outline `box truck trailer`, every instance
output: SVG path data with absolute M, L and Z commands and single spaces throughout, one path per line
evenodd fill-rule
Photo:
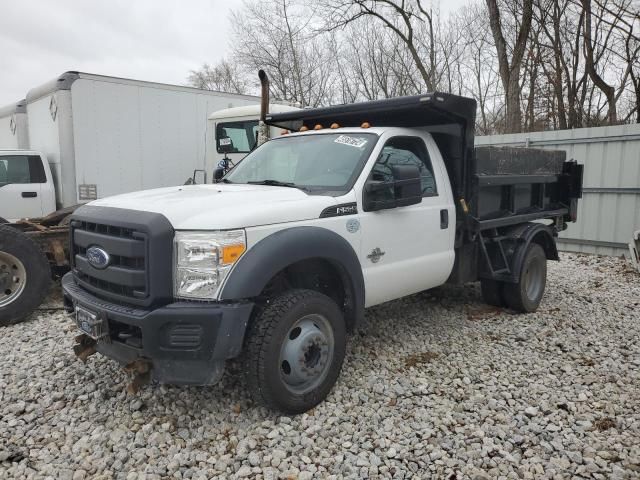
M 25 99 L 13 104 L 0 108 L 0 149 L 29 149 L 26 103 Z
M 75 72 L 66 72 L 50 82 L 29 91 L 26 98 L 26 112 L 28 120 L 29 148 L 44 153 L 50 165 L 55 183 L 57 209 L 96 199 L 146 188 L 174 185 L 192 176 L 194 169 L 205 170 L 207 118 L 211 112 L 226 108 L 255 104 L 259 97 L 210 91 L 186 87 Z
M 0 275 L 0 325 L 12 323 L 24 318 L 39 305 L 47 290 L 52 274 L 57 275 L 68 269 L 68 216 L 80 204 L 100 198 L 143 189 L 207 181 L 207 172 L 212 172 L 222 155 L 208 155 L 207 149 L 215 142 L 213 132 L 208 140 L 207 123 L 211 112 L 258 103 L 259 97 L 202 90 L 193 88 L 75 72 L 66 72 L 55 79 L 29 91 L 25 100 L 0 110 L 0 222 Z M 196 171 L 204 173 L 202 180 Z

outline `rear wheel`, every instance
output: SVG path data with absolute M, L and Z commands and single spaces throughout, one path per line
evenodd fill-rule
M 536 243 L 529 244 L 520 271 L 520 276 L 517 283 L 505 283 L 503 292 L 505 301 L 510 308 L 520 312 L 527 313 L 536 311 L 542 299 L 546 285 L 547 265 L 547 260 L 546 255 L 542 246 Z
M 51 278 L 50 266 L 46 257 L 36 243 L 23 233 L 13 228 L 0 225 L 0 326 L 4 326 L 17 323 L 23 320 L 39 306 L 48 292 Z
M 292 414 L 305 412 L 319 403 L 327 396 L 339 376 L 346 349 L 346 330 L 342 312 L 332 299 L 316 291 L 296 289 L 287 292 L 271 300 L 256 317 L 250 328 L 247 339 L 244 370 L 248 388 L 255 401 L 265 406 Z

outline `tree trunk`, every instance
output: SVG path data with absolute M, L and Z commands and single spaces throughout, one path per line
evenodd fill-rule
M 593 82 L 602 92 L 606 96 L 608 107 L 608 120 L 609 124 L 613 125 L 617 123 L 617 114 L 616 107 L 615 88 L 607 83 L 597 72 L 595 67 L 593 47 L 591 32 L 591 0 L 582 0 L 584 20 L 584 36 L 585 58 L 585 69 Z
M 521 23 L 517 38 L 512 50 L 511 61 L 509 61 L 507 50 L 507 44 L 503 34 L 499 8 L 496 0 L 486 0 L 489 11 L 490 24 L 498 57 L 499 69 L 503 87 L 505 91 L 506 119 L 505 129 L 506 133 L 518 133 L 522 131 L 522 117 L 520 99 L 521 87 L 519 83 L 520 70 L 531 26 L 533 10 L 533 0 L 523 0 L 523 10 Z

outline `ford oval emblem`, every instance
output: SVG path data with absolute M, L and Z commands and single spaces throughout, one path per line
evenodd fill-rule
M 86 256 L 88 263 L 92 266 L 97 269 L 105 269 L 109 265 L 110 261 L 110 257 L 108 253 L 103 249 L 97 246 L 93 246 L 88 248 L 86 252 Z

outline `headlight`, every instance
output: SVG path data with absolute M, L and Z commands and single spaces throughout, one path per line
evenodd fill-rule
M 177 232 L 175 238 L 175 254 L 174 293 L 176 297 L 189 299 L 214 300 L 217 296 L 219 288 L 232 266 L 242 255 L 246 249 L 245 230 L 234 230 L 232 231 L 193 232 Z

